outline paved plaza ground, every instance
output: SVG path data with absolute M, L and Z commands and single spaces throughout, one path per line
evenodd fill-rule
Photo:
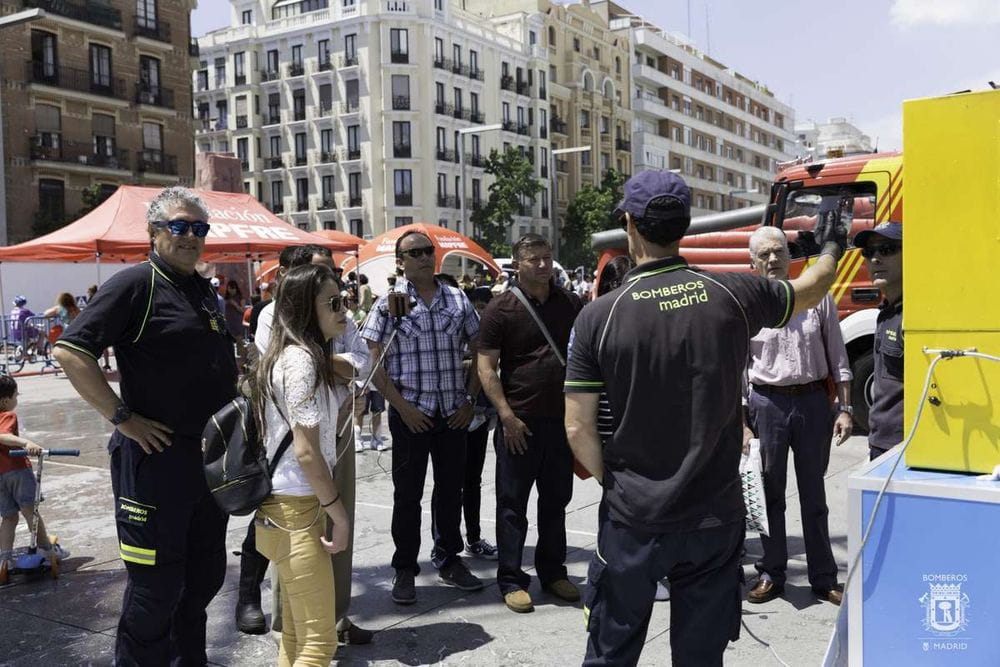
M 106 448 L 110 426 L 82 402 L 62 375 L 19 379 L 21 403 L 18 409 L 23 434 L 48 447 L 75 447 L 83 451 L 79 459 L 46 463 L 42 512 L 49 526 L 73 552 L 59 580 L 14 578 L 0 593 L 0 665 L 109 665 L 126 573 L 118 557 Z M 473 594 L 437 585 L 429 559 L 429 480 L 424 505 L 423 571 L 417 580 L 418 603 L 401 608 L 390 601 L 392 540 L 390 534 L 392 486 L 388 473 L 392 452 L 365 451 L 358 461 L 354 594 L 350 615 L 358 625 L 378 631 L 371 646 L 339 647 L 337 663 L 349 665 L 435 664 L 561 666 L 579 664 L 585 647 L 582 609 L 544 595 L 534 581 L 535 613 L 518 615 L 505 609 L 494 580 L 495 563 L 470 560 L 472 571 L 489 583 L 484 590 Z M 778 665 L 772 650 L 788 665 L 820 665 L 838 608 L 815 599 L 809 590 L 794 479 L 788 482 L 789 578 L 785 597 L 762 605 L 743 604 L 745 630 L 726 652 L 726 665 Z M 218 665 L 273 665 L 277 650 L 272 636 L 250 637 L 236 632 L 233 619 L 240 559 L 233 554 L 244 537 L 247 519 L 230 521 L 227 583 L 209 608 L 208 659 Z M 577 481 L 567 515 L 569 578 L 582 586 L 595 542 L 599 488 L 593 481 Z M 833 452 L 827 477 L 831 538 L 843 581 L 846 558 L 846 483 L 849 472 L 868 457 L 864 438 L 856 437 Z M 669 665 L 670 616 L 668 603 L 655 606 L 642 661 L 643 665 Z M 495 510 L 493 484 L 495 456 L 488 452 L 483 483 L 483 534 L 493 541 Z M 753 557 L 761 552 L 755 536 L 747 542 L 746 572 L 751 578 Z M 17 535 L 22 544 L 28 537 L 22 524 Z M 526 548 L 525 564 L 532 564 L 532 548 Z M 269 608 L 270 591 L 265 583 L 265 608 Z M 528 516 L 533 530 L 534 502 Z

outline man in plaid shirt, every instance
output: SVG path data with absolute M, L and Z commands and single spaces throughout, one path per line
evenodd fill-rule
M 470 373 L 467 387 L 462 363 L 464 351 L 479 331 L 478 315 L 462 291 L 434 280 L 435 249 L 429 237 L 416 230 L 406 232 L 396 242 L 397 263 L 403 270 L 405 279 L 397 281 L 395 291 L 406 294 L 410 307 L 408 315 L 396 318 L 389 315 L 388 296 L 379 298 L 360 334 L 368 341 L 373 360 L 379 358 L 388 343 L 385 366 L 378 368 L 373 382 L 390 404 L 389 425 L 393 440 L 392 475 L 394 488 L 392 534 L 396 549 L 391 562 L 396 571 L 391 598 L 400 605 L 416 602 L 414 579 L 419 570 L 417 560 L 420 544 L 421 503 L 429 456 L 435 469 L 431 511 L 434 542 L 431 558 L 442 582 L 469 591 L 482 589 L 482 582 L 471 574 L 458 555 L 464 547 L 460 528 L 467 431 L 473 416 L 473 397 L 479 392 L 478 374 Z M 393 329 L 398 333 L 389 345 Z

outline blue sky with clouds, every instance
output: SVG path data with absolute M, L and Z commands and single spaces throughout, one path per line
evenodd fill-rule
M 901 102 L 905 99 L 938 95 L 966 89 L 986 89 L 990 79 L 1000 84 L 1000 47 L 1000 0 L 841 0 L 827 3 L 744 0 L 618 0 L 620 4 L 668 31 L 687 32 L 690 5 L 691 38 L 700 49 L 745 75 L 767 84 L 776 95 L 795 109 L 797 119 L 822 121 L 832 116 L 846 116 L 878 142 L 880 149 L 901 149 Z M 194 36 L 227 25 L 231 6 L 224 0 L 201 0 L 191 19 Z

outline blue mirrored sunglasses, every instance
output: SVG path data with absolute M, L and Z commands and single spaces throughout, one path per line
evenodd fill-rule
M 197 237 L 202 238 L 207 235 L 211 227 L 209 223 L 199 220 L 194 221 L 178 220 L 168 220 L 166 221 L 157 221 L 152 224 L 158 227 L 167 227 L 173 236 L 182 236 L 187 234 L 189 229 Z

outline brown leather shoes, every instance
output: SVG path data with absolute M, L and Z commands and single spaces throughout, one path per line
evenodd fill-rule
M 747 595 L 747 601 L 751 603 L 766 603 L 780 596 L 784 593 L 784 589 L 783 585 L 778 585 L 771 581 L 761 578 L 757 582 Z
M 534 611 L 533 602 L 528 592 L 522 589 L 518 589 L 510 592 L 504 595 L 504 601 L 507 607 L 512 611 L 518 613 L 529 613 Z
M 578 602 L 581 598 L 579 589 L 572 583 L 565 579 L 561 579 L 553 582 L 543 587 L 545 591 L 565 601 L 572 602 Z
M 812 588 L 813 592 L 819 599 L 830 602 L 838 606 L 842 605 L 843 597 L 842 586 L 838 585 L 831 589 L 820 589 Z

